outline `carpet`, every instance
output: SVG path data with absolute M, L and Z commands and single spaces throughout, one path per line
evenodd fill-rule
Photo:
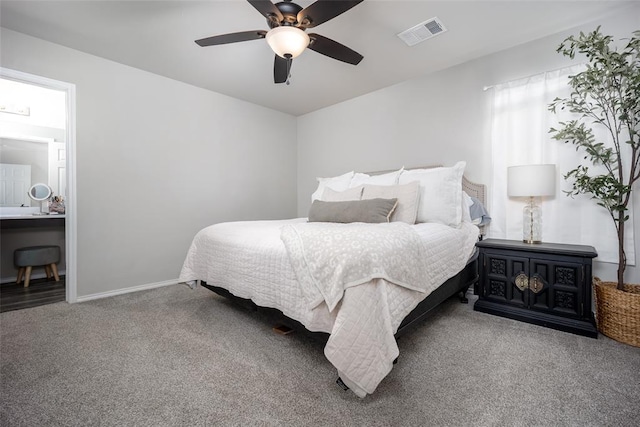
M 0 425 L 5 426 L 219 426 L 236 425 L 285 426 L 561 426 L 636 426 L 640 415 L 640 349 L 621 344 L 602 336 L 592 339 L 477 312 L 453 298 L 445 302 L 427 320 L 399 340 L 400 360 L 374 394 L 362 400 L 335 385 L 336 371 L 323 356 L 323 344 L 299 332 L 283 336 L 272 331 L 273 321 L 267 314 L 247 311 L 201 287 L 191 290 L 183 284 L 76 304 L 59 303 L 0 314 Z

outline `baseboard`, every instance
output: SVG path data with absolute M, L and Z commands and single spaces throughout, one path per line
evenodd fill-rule
M 77 296 L 76 302 L 82 302 L 99 299 L 135 292 L 146 290 L 177 284 L 179 283 L 179 279 L 174 279 L 161 282 L 152 283 L 141 285 L 110 291 L 93 294 L 82 296 Z

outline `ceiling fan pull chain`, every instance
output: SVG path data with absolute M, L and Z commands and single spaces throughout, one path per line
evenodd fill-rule
M 285 57 L 287 61 L 287 77 L 286 84 L 289 85 L 290 85 L 290 79 L 291 75 L 290 70 L 291 72 L 292 59 L 292 55 L 290 54 L 285 54 Z

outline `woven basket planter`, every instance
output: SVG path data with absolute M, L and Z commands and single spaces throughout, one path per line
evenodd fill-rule
M 617 341 L 637 347 L 640 347 L 640 284 L 624 284 L 624 291 L 618 290 L 616 282 L 603 282 L 595 277 L 594 284 L 596 299 L 596 319 L 598 330 L 605 335 Z

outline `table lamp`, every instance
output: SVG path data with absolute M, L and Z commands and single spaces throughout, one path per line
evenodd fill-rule
M 509 167 L 507 172 L 507 191 L 509 197 L 529 197 L 529 203 L 523 208 L 523 241 L 530 244 L 537 243 L 541 243 L 542 227 L 542 214 L 540 206 L 537 203 L 537 198 L 545 196 L 551 196 L 555 194 L 555 178 L 556 176 L 555 165 L 551 164 L 543 164 L 541 165 L 525 165 Z

